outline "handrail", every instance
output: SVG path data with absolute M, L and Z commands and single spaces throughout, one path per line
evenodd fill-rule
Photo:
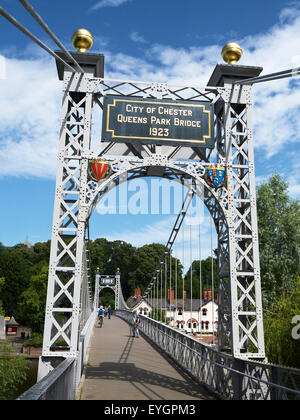
M 140 331 L 164 351 L 178 364 L 197 380 L 208 387 L 212 391 L 217 393 L 220 397 L 228 399 L 246 399 L 268 400 L 293 399 L 300 400 L 300 370 L 260 362 L 238 359 L 232 356 L 218 351 L 177 330 L 157 321 L 141 315 Z M 129 322 L 132 314 L 125 311 L 118 311 L 117 315 Z M 291 383 L 294 388 L 289 387 L 287 383 Z
M 66 377 L 71 377 L 71 382 L 75 381 L 74 380 L 74 371 L 73 367 L 76 360 L 74 357 L 69 359 L 65 359 L 58 367 L 53 370 L 46 376 L 34 385 L 27 391 L 17 398 L 17 400 L 64 400 L 75 399 L 75 394 L 74 390 L 71 386 L 66 386 Z

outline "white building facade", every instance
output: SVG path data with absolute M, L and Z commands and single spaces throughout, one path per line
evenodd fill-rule
M 159 322 L 160 313 L 164 313 L 166 319 L 167 319 L 170 326 L 189 333 L 206 334 L 216 334 L 218 329 L 218 304 L 212 300 L 188 299 L 178 301 L 177 305 L 171 304 L 171 308 L 170 305 L 169 300 L 166 301 L 162 299 L 156 299 L 152 302 L 154 307 L 158 307 L 161 311 L 157 316 Z M 142 299 L 136 303 L 132 310 L 144 316 L 149 316 L 152 310 L 151 302 Z

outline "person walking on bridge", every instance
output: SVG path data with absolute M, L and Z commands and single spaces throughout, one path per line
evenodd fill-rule
M 133 337 L 139 337 L 139 329 L 140 319 L 139 314 L 138 314 L 134 312 L 133 315 L 132 323 Z
M 108 318 L 111 319 L 112 311 L 111 305 L 109 305 L 108 308 Z

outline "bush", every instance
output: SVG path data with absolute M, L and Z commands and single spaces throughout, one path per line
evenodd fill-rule
M 27 373 L 29 369 L 29 361 L 25 360 L 22 356 L 14 356 L 12 347 L 8 344 L 0 341 L 0 400 L 14 399 L 13 395 L 19 385 L 23 383 L 27 378 Z
M 40 334 L 34 333 L 33 335 L 32 333 L 32 338 L 29 340 L 24 341 L 23 346 L 24 347 L 31 347 L 38 348 L 42 347 L 43 343 L 43 336 Z

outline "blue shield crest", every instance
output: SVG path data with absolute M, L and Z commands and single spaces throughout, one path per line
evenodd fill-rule
M 221 165 L 217 164 L 215 164 L 208 167 L 205 173 L 204 178 L 208 185 L 213 187 L 217 189 L 217 188 L 226 187 L 227 183 L 227 178 L 226 174 L 225 169 L 226 168 Z

